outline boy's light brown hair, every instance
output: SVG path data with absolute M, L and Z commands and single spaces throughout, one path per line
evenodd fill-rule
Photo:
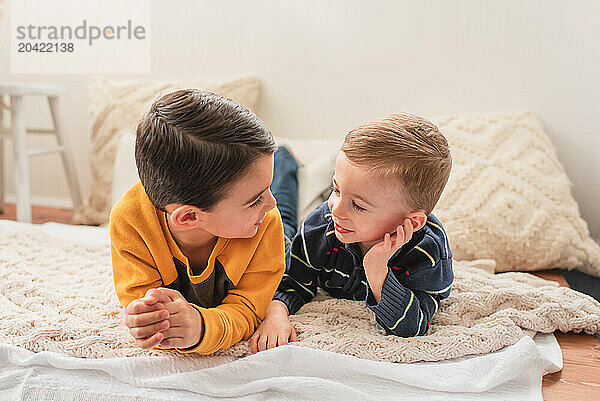
M 420 117 L 408 114 L 393 114 L 386 117 L 358 126 L 348 133 L 341 148 L 350 162 L 362 168 L 370 170 L 382 178 L 397 178 L 401 186 L 401 192 L 404 197 L 404 206 L 410 209 L 404 212 L 423 211 L 428 216 L 437 203 L 448 180 L 452 164 L 451 154 L 447 140 L 434 124 Z

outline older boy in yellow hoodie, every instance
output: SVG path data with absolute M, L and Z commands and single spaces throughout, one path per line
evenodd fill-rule
M 165 95 L 154 103 L 137 128 L 135 155 L 140 179 L 113 208 L 110 219 L 111 250 L 115 288 L 120 301 L 126 309 L 126 323 L 137 342 L 143 348 L 157 346 L 204 354 L 209 354 L 249 338 L 262 320 L 285 269 L 282 221 L 269 187 L 273 178 L 275 143 L 269 131 L 254 114 L 231 100 L 200 90 L 181 90 Z

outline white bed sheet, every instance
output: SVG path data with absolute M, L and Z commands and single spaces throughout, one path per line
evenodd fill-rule
M 542 400 L 541 381 L 543 375 L 562 369 L 562 353 L 554 336 L 537 334 L 534 339 L 525 337 L 516 344 L 491 354 L 459 358 L 447 361 L 404 364 L 371 361 L 340 354 L 295 346 L 284 346 L 211 368 L 195 370 L 191 364 L 165 357 L 141 358 L 79 359 L 52 352 L 35 353 L 7 344 L 0 344 L 0 399 L 55 400 L 197 400 L 214 399 L 259 400 L 282 399 L 305 400 L 325 399 L 332 400 L 494 400 L 502 399 L 521 400 Z M 70 226 L 56 223 L 47 223 L 36 226 L 54 237 L 74 239 L 96 244 L 109 244 L 107 227 Z M 0 233 L 30 226 L 26 224 L 0 220 Z

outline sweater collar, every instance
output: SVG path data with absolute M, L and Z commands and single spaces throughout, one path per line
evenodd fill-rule
M 188 275 L 193 282 L 199 282 L 203 281 L 210 276 L 214 269 L 215 261 L 220 254 L 224 251 L 230 240 L 220 237 L 218 237 L 217 241 L 209 257 L 206 267 L 200 275 L 194 275 L 188 259 L 183 253 L 177 244 L 168 226 L 166 212 L 157 209 L 160 224 L 170 251 L 172 255 L 186 265 Z

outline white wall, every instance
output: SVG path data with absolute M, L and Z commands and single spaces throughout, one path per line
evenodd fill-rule
M 600 1 L 507 0 L 485 1 L 280 1 L 177 1 L 157 0 L 152 2 L 152 78 L 194 78 L 214 81 L 249 74 L 259 77 L 263 85 L 257 111 L 276 135 L 295 137 L 341 137 L 355 124 L 396 111 L 406 111 L 430 117 L 456 112 L 533 110 L 540 116 L 574 185 L 573 192 L 594 236 L 600 239 L 600 178 L 600 135 L 596 132 L 600 126 Z M 68 90 L 63 99 L 63 112 L 84 191 L 87 197 L 90 178 L 87 155 L 89 149 L 86 76 L 22 76 L 8 74 L 7 34 L 8 10 L 5 4 L 5 17 L 0 20 L 0 64 L 5 65 L 1 80 L 20 81 L 62 81 Z M 32 195 L 55 198 L 68 198 L 68 191 L 56 155 L 31 162 L 33 174 Z M 29 102 L 27 111 L 32 124 L 44 124 L 50 116 L 35 102 Z M 9 194 L 15 192 L 12 181 L 8 186 Z M 15 179 L 11 169 L 7 178 Z

